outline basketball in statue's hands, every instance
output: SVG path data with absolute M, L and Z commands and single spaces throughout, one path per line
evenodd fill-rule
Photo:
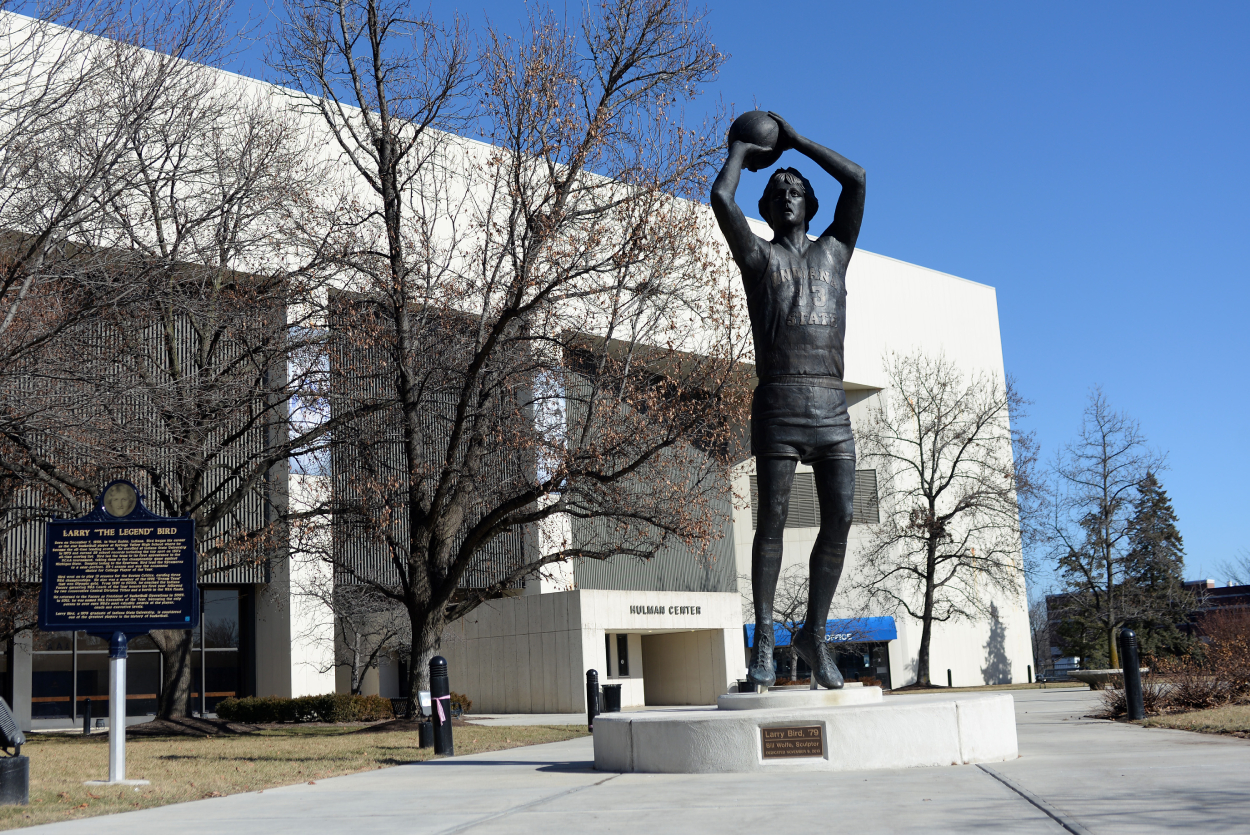
M 776 149 L 780 131 L 778 124 L 766 111 L 754 110 L 741 114 L 732 124 L 728 133 L 728 143 L 743 141 L 767 149 L 767 152 L 753 152 L 748 154 L 744 163 L 749 170 L 755 171 L 773 164 L 781 157 L 781 151 Z

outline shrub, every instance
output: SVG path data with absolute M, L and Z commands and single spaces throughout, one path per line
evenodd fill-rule
M 452 691 L 450 694 L 450 701 L 454 710 L 458 707 L 461 712 L 466 713 L 470 712 L 472 705 L 472 700 L 463 694 Z
M 1203 640 L 1194 653 L 1180 657 L 1147 659 L 1151 672 L 1143 677 L 1143 700 L 1146 714 L 1206 709 L 1243 701 L 1250 697 L 1250 612 L 1236 610 L 1211 612 L 1199 622 Z M 1104 691 L 1104 716 L 1111 718 L 1126 714 L 1124 693 L 1122 689 Z
M 1146 714 L 1156 714 L 1168 706 L 1169 700 L 1170 685 L 1159 678 L 1155 671 L 1154 663 L 1152 660 L 1149 673 L 1143 673 L 1142 680 L 1143 707 Z M 1107 719 L 1127 715 L 1127 703 L 1124 689 L 1107 688 L 1099 692 L 1103 705 L 1103 713 L 1099 715 Z
M 360 721 L 376 721 L 394 718 L 390 700 L 382 697 L 338 694 L 291 698 L 281 697 L 260 697 L 228 698 L 218 704 L 216 710 L 218 717 L 230 721 L 251 724 L 319 722 L 334 723 Z

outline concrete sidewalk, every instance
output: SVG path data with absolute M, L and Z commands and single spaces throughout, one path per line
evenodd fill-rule
M 1021 759 L 996 765 L 863 772 L 745 775 L 615 775 L 591 770 L 592 743 L 585 739 L 386 769 L 278 789 L 46 826 L 40 831 L 108 835 L 178 832 L 182 835 L 282 835 L 286 833 L 531 833 L 689 833 L 776 830 L 872 833 L 1150 833 L 1238 833 L 1250 830 L 1250 742 L 1082 719 L 1098 702 L 1097 693 L 1070 691 L 1015 691 Z

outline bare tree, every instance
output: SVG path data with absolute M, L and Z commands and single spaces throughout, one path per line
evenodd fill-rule
M 90 91 L 102 118 L 127 119 L 110 165 L 97 176 L 98 187 L 83 197 L 93 219 L 74 245 L 78 251 L 98 254 L 108 268 L 81 274 L 101 287 L 93 316 L 57 339 L 55 352 L 39 356 L 43 385 L 32 385 L 29 373 L 19 382 L 30 415 L 7 436 L 16 451 L 2 463 L 22 483 L 38 485 L 59 501 L 41 510 L 82 515 L 108 478 L 126 476 L 137 482 L 154 512 L 195 518 L 201 581 L 211 582 L 243 567 L 257 569 L 284 552 L 287 458 L 317 444 L 333 425 L 291 426 L 288 413 L 291 399 L 324 390 L 324 367 L 305 358 L 323 351 L 315 319 L 323 278 L 315 248 L 295 252 L 284 244 L 293 229 L 306 239 L 321 173 L 309 162 L 308 135 L 288 109 L 236 80 L 161 48 L 170 41 L 223 45 L 224 7 L 206 0 L 183 7 L 175 19 L 158 18 L 143 38 L 99 40 L 91 47 L 101 64 Z M 151 633 L 165 660 L 158 714 L 163 718 L 187 714 L 192 636 L 184 629 Z
M 0 10 L 0 245 L 0 358 L 6 368 L 32 351 L 48 345 L 105 299 L 113 300 L 118 287 L 98 281 L 111 265 L 111 255 L 90 246 L 99 231 L 100 205 L 109 198 L 134 130 L 201 63 L 219 56 L 224 44 L 223 8 L 212 0 L 170 7 L 160 4 L 122 9 L 120 3 L 85 0 L 53 0 L 34 7 L 34 18 Z M 118 74 L 145 66 L 144 87 L 118 85 Z
M 1029 603 L 1029 617 L 1031 642 L 1035 672 L 1040 675 L 1043 669 L 1051 667 L 1051 658 L 1050 649 L 1051 643 L 1049 617 L 1046 598 L 1042 596 Z
M 387 412 L 338 436 L 334 519 L 359 549 L 334 556 L 336 576 L 402 602 L 411 620 L 410 697 L 420 688 L 446 624 L 551 562 L 627 554 L 645 559 L 676 539 L 699 549 L 714 532 L 707 503 L 725 492 L 736 426 L 745 418 L 745 386 L 735 370 L 746 336 L 733 330 L 729 275 L 706 242 L 709 222 L 697 205 L 679 198 L 701 196 L 720 135 L 716 125 L 684 126 L 677 106 L 714 75 L 722 57 L 708 40 L 703 21 L 674 0 L 618 0 L 587 9 L 579 29 L 565 30 L 549 15 L 536 15 L 518 41 L 487 28 L 476 62 L 462 31 L 440 27 L 400 3 L 355 0 L 289 4 L 290 27 L 273 62 L 288 85 L 306 92 L 303 105 L 323 118 L 362 187 L 340 248 L 353 277 L 331 312 L 337 390 L 329 413 L 364 402 L 387 403 Z M 470 115 L 487 146 L 452 138 Z M 381 568 L 358 556 L 365 550 L 384 555 Z
M 410 651 L 410 624 L 408 616 L 402 605 L 368 587 L 342 584 L 336 588 L 331 601 L 335 627 L 335 667 L 344 667 L 349 671 L 351 692 L 360 695 L 364 677 L 371 669 L 377 669 L 384 657 L 407 655 Z
M 996 597 L 1020 595 L 1024 584 L 1017 496 L 1033 489 L 1027 463 L 1013 460 L 1013 444 L 1028 440 L 1013 435 L 1011 420 L 1019 417 L 1022 402 L 1010 386 L 988 373 L 964 373 L 945 357 L 916 354 L 886 358 L 888 393 L 865 425 L 856 428 L 857 445 L 864 459 L 877 465 L 880 487 L 881 524 L 871 529 L 853 586 L 867 602 L 904 612 L 922 624 L 917 664 L 917 685 L 930 686 L 929 653 L 933 624 L 988 616 Z
M 1243 549 L 1231 559 L 1220 564 L 1219 568 L 1224 573 L 1231 584 L 1238 585 L 1250 584 L 1250 549 Z
M 69 0 L 38 5 L 30 18 L 0 10 L 0 482 L 9 564 L 26 566 L 21 581 L 33 580 L 38 555 L 28 548 L 35 540 L 28 531 L 52 510 L 78 509 L 61 482 L 92 478 L 92 466 L 79 459 L 54 461 L 29 440 L 33 431 L 48 436 L 58 416 L 68 424 L 61 434 L 68 440 L 74 433 L 61 407 L 82 393 L 62 373 L 71 360 L 90 352 L 89 327 L 104 304 L 116 302 L 128 289 L 112 280 L 124 256 L 91 246 L 99 228 L 101 203 L 124 155 L 129 134 L 173 83 L 177 85 L 185 61 L 207 58 L 221 41 L 215 30 L 200 32 L 209 10 L 205 2 L 173 11 L 138 6 L 124 11 L 118 3 Z M 119 56 L 132 63 L 141 54 L 137 49 L 122 57 L 101 35 L 106 33 L 130 43 L 160 43 L 164 72 L 154 73 L 149 87 L 121 96 L 111 82 Z
M 1101 644 L 1081 654 L 1099 656 L 1104 649 L 1111 668 L 1119 667 L 1116 632 L 1127 621 L 1150 616 L 1148 600 L 1133 581 L 1129 557 L 1132 549 L 1134 505 L 1141 484 L 1150 472 L 1162 469 L 1164 457 L 1149 448 L 1137 421 L 1113 409 L 1099 387 L 1092 390 L 1076 440 L 1064 446 L 1053 466 L 1053 483 L 1046 520 L 1049 550 L 1057 564 L 1065 593 L 1062 599 L 1065 630 L 1092 630 L 1101 635 Z

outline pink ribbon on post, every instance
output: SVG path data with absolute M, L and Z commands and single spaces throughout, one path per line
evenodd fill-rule
M 448 713 L 450 710 L 450 697 L 448 694 L 447 696 L 437 697 L 433 700 L 438 712 L 440 723 L 443 723 L 447 721 L 441 703 L 444 699 L 448 701 Z

